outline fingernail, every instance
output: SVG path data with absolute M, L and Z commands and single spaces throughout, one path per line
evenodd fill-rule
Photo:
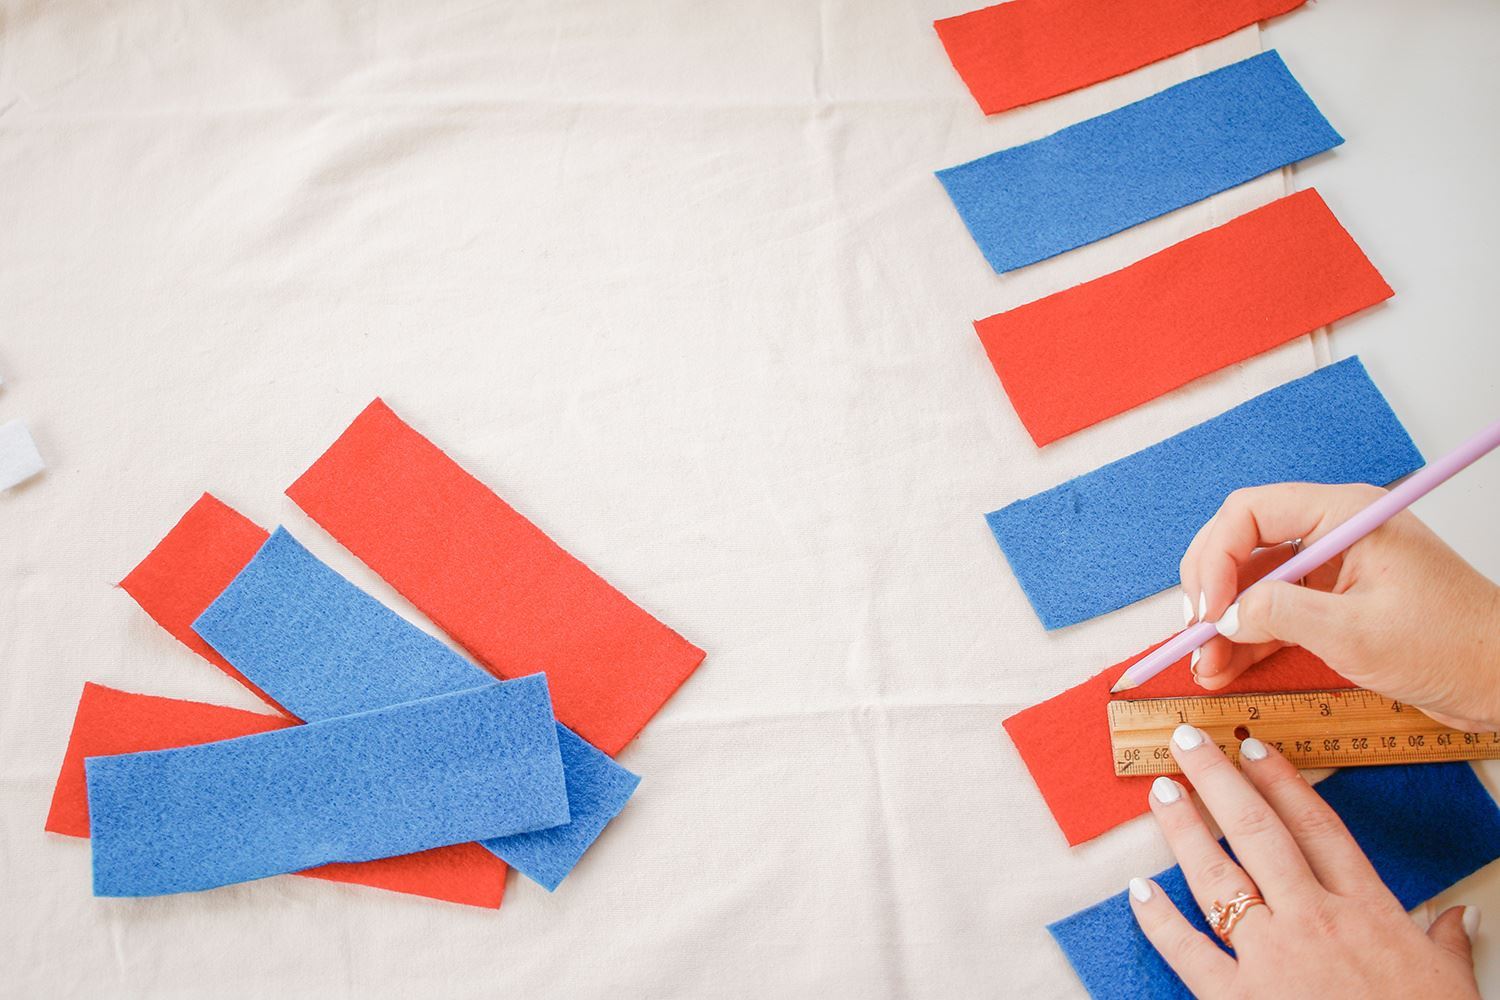
M 1137 877 L 1132 879 L 1128 882 L 1130 895 L 1138 902 L 1144 902 L 1150 899 L 1152 894 L 1152 888 L 1151 884 L 1148 880 Z
M 1190 625 L 1194 622 L 1194 611 L 1193 604 L 1190 597 L 1185 592 L 1183 595 L 1184 606 L 1185 624 Z
M 1182 789 L 1174 780 L 1165 776 L 1160 776 L 1155 779 L 1152 785 L 1152 796 L 1159 802 L 1163 804 L 1171 804 L 1181 799 Z
M 1472 945 L 1476 940 L 1481 921 L 1481 911 L 1479 905 L 1468 905 L 1463 908 L 1462 926 Z M 1135 882 L 1141 880 L 1137 879 L 1131 882 L 1132 893 L 1135 893 Z M 1138 899 L 1144 900 L 1146 896 L 1139 896 Z M 1149 886 L 1146 894 L 1149 895 Z
M 1198 619 L 1201 620 L 1205 619 L 1207 605 L 1205 592 L 1200 591 L 1198 610 Z
M 1236 634 L 1239 628 L 1238 614 L 1239 610 L 1237 602 L 1230 606 L 1216 624 L 1217 631 L 1224 637 L 1231 638 Z
M 1172 739 L 1178 748 L 1186 751 L 1195 749 L 1203 743 L 1204 738 L 1201 731 L 1188 724 L 1180 724 L 1174 731 Z
M 1192 653 L 1190 659 L 1190 671 L 1196 676 L 1201 658 L 1201 649 L 1195 649 Z
M 1253 736 L 1242 741 L 1240 752 L 1242 757 L 1252 761 L 1264 760 L 1268 755 L 1268 751 L 1265 745 Z

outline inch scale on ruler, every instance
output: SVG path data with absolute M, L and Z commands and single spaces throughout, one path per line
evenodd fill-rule
M 1366 690 L 1353 689 L 1334 691 L 1247 694 L 1111 701 L 1107 707 L 1116 775 L 1156 775 L 1181 773 L 1169 749 L 1171 734 L 1183 722 L 1204 730 L 1237 764 L 1240 740 L 1252 736 L 1276 748 L 1298 768 L 1314 768 L 1500 758 L 1500 732 L 1461 732 L 1445 727 L 1415 708 Z

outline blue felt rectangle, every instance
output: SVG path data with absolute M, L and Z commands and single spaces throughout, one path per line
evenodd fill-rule
M 1337 772 L 1315 787 L 1342 819 L 1392 893 L 1409 910 L 1500 857 L 1500 810 L 1467 763 L 1450 763 L 1353 768 Z M 1098 1000 L 1190 998 L 1190 994 L 1139 929 L 1124 891 L 1047 927 L 1088 990 Z M 1200 932 L 1210 931 L 1192 896 L 1178 866 L 1156 875 L 1156 882 Z
M 193 628 L 237 669 L 291 712 L 306 720 L 324 719 L 494 682 L 494 678 L 371 597 L 312 555 L 284 529 L 278 528 L 241 572 L 195 622 Z M 641 780 L 563 725 L 556 726 L 565 771 L 570 822 L 551 829 L 482 841 L 484 846 L 548 890 L 554 889 L 628 800 Z
M 936 173 L 993 270 L 1003 273 L 1092 242 L 1340 144 L 1341 139 L 1273 50 L 1179 84 L 1145 99 L 1036 140 Z
M 1422 456 L 1357 357 L 1350 358 L 1268 391 L 1212 419 L 1129 456 L 988 514 L 989 526 L 1046 629 L 1082 622 L 1175 585 L 1180 559 L 1195 534 L 1234 489 L 1285 481 L 1388 484 L 1423 465 Z
M 176 749 L 89 758 L 85 761 L 96 896 L 145 896 L 201 890 L 337 862 L 374 860 L 499 835 L 513 835 L 555 826 L 568 820 L 567 794 L 555 724 L 544 676 L 537 675 L 371 711 L 238 738 Z

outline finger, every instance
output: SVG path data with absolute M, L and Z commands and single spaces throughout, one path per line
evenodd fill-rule
M 1251 665 L 1282 646 L 1279 641 L 1247 646 L 1237 645 L 1222 637 L 1215 637 L 1197 651 L 1190 661 L 1191 671 L 1196 681 L 1207 689 L 1216 690 L 1230 683 Z M 1238 586 L 1241 591 L 1292 556 L 1296 549 L 1288 544 L 1258 550 L 1253 554 L 1248 565 L 1241 568 Z
M 1182 586 L 1185 624 L 1191 624 L 1201 619 L 1200 606 L 1206 611 L 1206 596 L 1202 593 L 1199 583 L 1197 568 L 1200 558 L 1204 539 L 1214 522 L 1211 517 L 1199 530 L 1185 552 L 1179 563 L 1179 578 Z
M 1185 626 L 1204 618 L 1208 610 L 1208 597 L 1203 592 L 1198 568 L 1215 519 L 1211 518 L 1198 532 L 1180 562 L 1179 570 L 1183 593 Z M 1240 567 L 1235 593 L 1239 593 L 1296 553 L 1296 545 L 1289 543 L 1256 549 Z
M 1214 636 L 1190 656 L 1190 671 L 1195 681 L 1202 685 L 1206 679 L 1217 677 L 1226 671 L 1235 648 L 1231 641 L 1220 636 Z
M 1471 968 L 1473 963 L 1472 947 L 1478 932 L 1480 912 L 1478 906 L 1455 906 L 1447 910 L 1433 922 L 1428 931 L 1428 936 L 1435 943 Z
M 1204 647 L 1205 654 L 1195 675 L 1199 685 L 1208 690 L 1218 690 L 1227 686 L 1258 662 L 1285 647 L 1285 643 L 1274 641 L 1249 645 L 1236 644 L 1222 637 L 1217 637 Z M 1208 661 L 1211 647 L 1228 649 L 1225 653 L 1214 653 L 1213 662 Z
M 1138 878 L 1131 880 L 1128 894 L 1132 910 L 1143 933 L 1192 993 L 1197 996 L 1207 996 L 1221 991 L 1236 973 L 1236 962 L 1218 947 L 1204 934 L 1193 927 L 1161 889 L 1152 881 Z
M 1342 895 L 1378 896 L 1383 900 L 1396 902 L 1337 814 L 1313 789 L 1289 761 L 1272 747 L 1252 737 L 1241 744 L 1241 771 L 1280 818 L 1300 849 L 1310 868 L 1322 886 L 1331 892 Z
M 1242 892 L 1257 892 L 1257 885 L 1238 863 L 1228 856 L 1181 785 L 1170 778 L 1160 776 L 1153 784 L 1150 796 L 1150 806 L 1168 844 L 1178 861 L 1189 889 L 1205 917 L 1216 902 L 1226 902 Z M 1270 913 L 1252 913 L 1247 911 L 1235 928 L 1234 938 L 1238 947 L 1253 946 L 1268 927 Z M 1265 907 L 1253 908 L 1264 912 Z
M 1342 660 L 1349 658 L 1340 655 L 1351 636 L 1361 633 L 1358 623 L 1362 613 L 1362 604 L 1353 595 L 1328 593 L 1281 581 L 1268 580 L 1251 587 L 1218 620 L 1218 632 L 1236 643 L 1253 644 L 1276 640 L 1306 648 L 1325 659 Z
M 1308 544 L 1373 501 L 1381 492 L 1376 487 L 1356 485 L 1328 486 L 1316 484 L 1290 483 L 1237 490 L 1231 493 L 1198 543 L 1191 572 L 1204 594 L 1207 620 L 1217 620 L 1236 597 L 1240 567 L 1246 565 L 1257 549 L 1299 539 Z
M 1305 901 L 1317 891 L 1317 882 L 1294 839 L 1271 806 L 1201 730 L 1182 724 L 1172 734 L 1172 754 L 1230 843 L 1237 858 L 1274 911 L 1279 903 Z
M 1226 583 L 1223 579 L 1213 580 L 1205 576 L 1205 559 L 1199 559 L 1200 571 L 1199 585 L 1209 591 L 1199 595 L 1199 610 L 1208 621 L 1215 621 L 1221 613 L 1219 594 L 1227 589 L 1230 593 L 1230 600 L 1234 600 L 1254 583 L 1298 553 L 1298 546 L 1290 541 L 1255 549 L 1244 559 L 1235 559 L 1230 566 L 1235 576 Z

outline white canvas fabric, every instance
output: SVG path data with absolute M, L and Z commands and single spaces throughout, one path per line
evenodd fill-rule
M 946 61 L 929 22 L 961 8 L 935 2 L 617 3 L 183 3 L 11 5 L 0 26 L 0 359 L 10 376 L 5 409 L 46 422 L 49 474 L 0 502 L 0 992 L 20 996 L 892 997 L 1077 996 L 1082 992 L 1043 926 L 1170 862 L 1147 819 L 1068 850 L 999 721 L 1161 637 L 1179 624 L 1181 598 L 1169 593 L 1057 634 L 1044 634 L 987 530 L 982 513 L 1138 449 L 1311 369 L 1328 356 L 1322 338 L 1304 338 L 1039 451 L 1014 417 L 970 321 L 1112 270 L 1290 191 L 1279 173 L 1002 279 L 989 270 L 931 172 L 1108 110 L 1260 50 L 1254 27 L 1107 84 L 985 120 Z M 513 875 L 499 913 L 286 876 L 192 896 L 132 901 L 91 898 L 88 845 L 41 829 L 82 682 L 255 709 L 259 701 L 166 635 L 114 586 L 205 489 L 267 526 L 284 523 L 317 554 L 429 630 L 431 626 L 280 494 L 376 394 L 612 583 L 709 653 L 702 667 L 620 759 L 645 779 L 633 801 L 554 896 Z

